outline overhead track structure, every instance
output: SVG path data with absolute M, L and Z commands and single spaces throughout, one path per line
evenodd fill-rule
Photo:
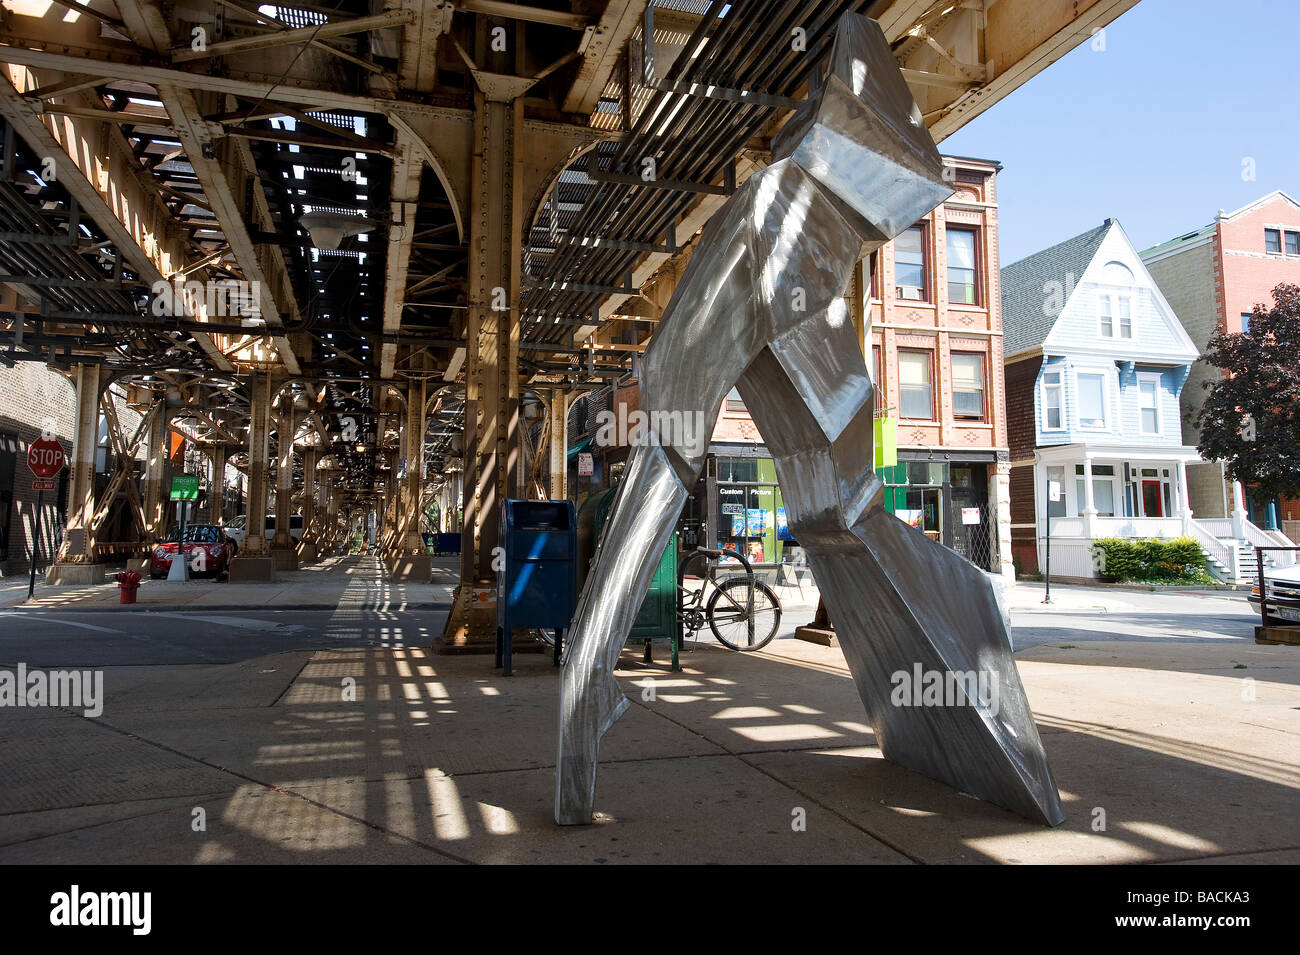
M 1122 14 L 1137 0 L 537 0 L 346 0 L 263 5 L 253 0 L 0 0 L 0 110 L 6 151 L 0 185 L 0 362 L 43 360 L 69 372 L 92 363 L 120 384 L 160 393 L 184 384 L 186 407 L 221 411 L 222 436 L 196 418 L 196 434 L 246 438 L 254 377 L 322 397 L 310 414 L 330 440 L 322 475 L 342 476 L 358 503 L 387 493 L 404 421 L 375 386 L 384 381 L 444 398 L 422 455 L 431 474 L 464 468 L 467 581 L 485 572 L 501 498 L 540 485 L 526 463 L 561 459 L 526 449 L 518 412 L 524 394 L 585 391 L 630 378 L 695 235 L 731 192 L 766 163 L 771 138 L 816 81 L 833 22 L 848 9 L 878 20 L 934 138 L 938 142 Z M 374 442 L 346 440 L 338 419 L 343 410 L 366 414 Z M 231 459 L 245 467 L 251 447 L 233 449 Z

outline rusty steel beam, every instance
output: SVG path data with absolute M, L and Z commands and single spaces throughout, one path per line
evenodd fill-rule
M 222 137 L 206 119 L 195 92 L 183 85 L 159 84 L 156 88 L 172 121 L 172 125 L 246 282 L 255 283 L 258 293 L 258 306 L 287 372 L 294 376 L 301 372 L 293 347 L 283 331 L 284 319 L 296 325 L 302 320 L 282 250 L 278 246 L 254 243 L 250 224 L 265 232 L 274 232 L 275 223 L 248 143 L 228 136 Z M 141 45 L 160 53 L 168 49 L 172 39 L 165 17 L 157 6 L 144 0 L 119 0 L 119 9 L 132 37 Z
M 86 215 L 95 221 L 141 280 L 153 285 L 196 265 L 183 232 L 157 191 L 152 188 L 117 126 L 79 116 L 43 114 L 23 95 L 59 80 L 43 72 L 5 65 L 0 83 L 0 113 L 38 155 L 54 159 L 57 179 Z M 229 372 L 233 367 L 209 334 L 196 331 L 191 333 L 216 370 Z M 200 313 L 192 317 L 202 322 L 207 316 Z

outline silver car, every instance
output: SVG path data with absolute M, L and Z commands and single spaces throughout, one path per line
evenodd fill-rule
M 1289 567 L 1266 569 L 1264 575 L 1264 583 L 1267 589 L 1267 598 L 1270 625 L 1300 624 L 1300 565 L 1294 565 Z M 1260 589 L 1257 585 L 1252 590 L 1248 600 L 1257 615 L 1260 611 Z

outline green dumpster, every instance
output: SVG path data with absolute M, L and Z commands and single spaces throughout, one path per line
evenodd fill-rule
M 659 563 L 647 594 L 630 633 L 629 642 L 645 642 L 658 639 L 672 640 L 677 632 L 676 606 L 677 602 L 677 538 L 674 534 Z M 578 516 L 579 588 L 583 586 L 602 529 L 614 500 L 617 488 L 612 488 L 592 495 L 585 500 Z

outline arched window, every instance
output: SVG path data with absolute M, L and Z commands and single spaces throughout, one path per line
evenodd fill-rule
M 1102 280 L 1105 284 L 1122 285 L 1134 285 L 1134 276 L 1132 271 L 1122 263 L 1114 260 L 1105 264 L 1103 269 Z

